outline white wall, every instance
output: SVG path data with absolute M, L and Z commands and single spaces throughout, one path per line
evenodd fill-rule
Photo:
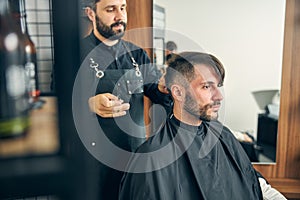
M 166 40 L 174 40 L 178 45 L 179 51 L 190 50 L 196 50 L 196 48 L 188 42 L 181 38 L 172 31 L 191 39 L 205 50 L 217 56 L 225 66 L 226 74 L 224 91 L 225 99 L 223 103 L 222 121 L 232 129 L 241 130 L 253 130 L 255 136 L 257 127 L 257 115 L 260 111 L 251 93 L 252 91 L 266 89 L 280 89 L 283 45 L 284 22 L 285 8 L 285 0 L 226 0 L 159 0 L 155 0 L 155 3 L 166 8 L 166 29 L 171 31 L 166 33 Z

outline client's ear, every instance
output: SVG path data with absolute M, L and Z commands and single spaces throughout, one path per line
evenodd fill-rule
M 172 85 L 171 88 L 171 90 L 173 98 L 179 101 L 183 101 L 184 99 L 185 91 L 184 93 L 184 88 L 178 85 Z

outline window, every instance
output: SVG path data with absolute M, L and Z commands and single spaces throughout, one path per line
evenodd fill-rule
M 52 70 L 54 62 L 53 39 L 52 20 L 52 0 L 25 0 L 25 8 L 27 16 L 27 25 L 29 34 L 36 47 L 37 53 L 37 64 L 39 83 L 39 87 L 41 91 L 42 95 L 51 95 L 55 93 L 51 89 L 51 78 Z

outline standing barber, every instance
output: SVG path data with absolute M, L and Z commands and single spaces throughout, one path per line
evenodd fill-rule
M 98 84 L 93 96 L 88 99 L 89 108 L 92 112 L 97 114 L 97 120 L 106 137 L 116 146 L 126 151 L 132 152 L 145 141 L 144 108 L 144 95 L 150 98 L 152 102 L 161 104 L 168 111 L 172 102 L 170 96 L 162 93 L 158 87 L 159 74 L 156 68 L 150 64 L 150 60 L 145 51 L 139 47 L 131 43 L 121 39 L 124 35 L 126 28 L 127 21 L 126 0 L 85 0 L 85 11 L 93 26 L 92 32 L 82 40 L 81 56 L 82 64 L 80 70 L 84 70 L 89 71 L 93 80 Z M 96 162 L 99 167 L 99 183 L 100 199 L 117 199 L 118 195 L 118 188 L 123 172 L 112 168 L 102 163 Z M 120 156 L 115 154 L 110 156 L 117 162 Z M 98 152 L 105 153 L 110 155 L 111 152 Z M 106 145 L 101 143 L 96 145 Z

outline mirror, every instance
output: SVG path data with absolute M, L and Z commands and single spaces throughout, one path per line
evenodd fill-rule
M 261 163 L 274 163 L 276 160 L 276 152 L 277 128 L 279 109 L 279 94 L 281 82 L 281 72 L 283 48 L 284 25 L 285 11 L 285 0 L 280 0 L 275 2 L 270 0 L 264 1 L 232 1 L 232 2 L 217 0 L 212 1 L 194 0 L 181 1 L 163 0 L 154 0 L 154 27 L 165 28 L 164 41 L 173 41 L 177 44 L 178 52 L 189 50 L 195 50 L 193 46 L 187 44 L 180 38 L 176 37 L 176 34 L 168 34 L 176 32 L 189 38 L 202 47 L 204 51 L 211 53 L 218 57 L 224 65 L 226 70 L 224 89 L 224 97 L 221 115 L 220 117 L 225 125 L 235 132 L 242 133 L 246 132 L 253 137 L 256 145 L 247 146 L 248 142 L 244 147 L 250 151 L 254 150 L 257 160 L 251 160 L 254 162 L 258 161 Z M 261 107 L 257 100 L 256 94 L 265 91 L 276 91 L 271 99 L 265 100 L 266 104 Z M 164 13 L 157 13 L 162 9 Z M 261 98 L 266 98 L 263 94 Z

